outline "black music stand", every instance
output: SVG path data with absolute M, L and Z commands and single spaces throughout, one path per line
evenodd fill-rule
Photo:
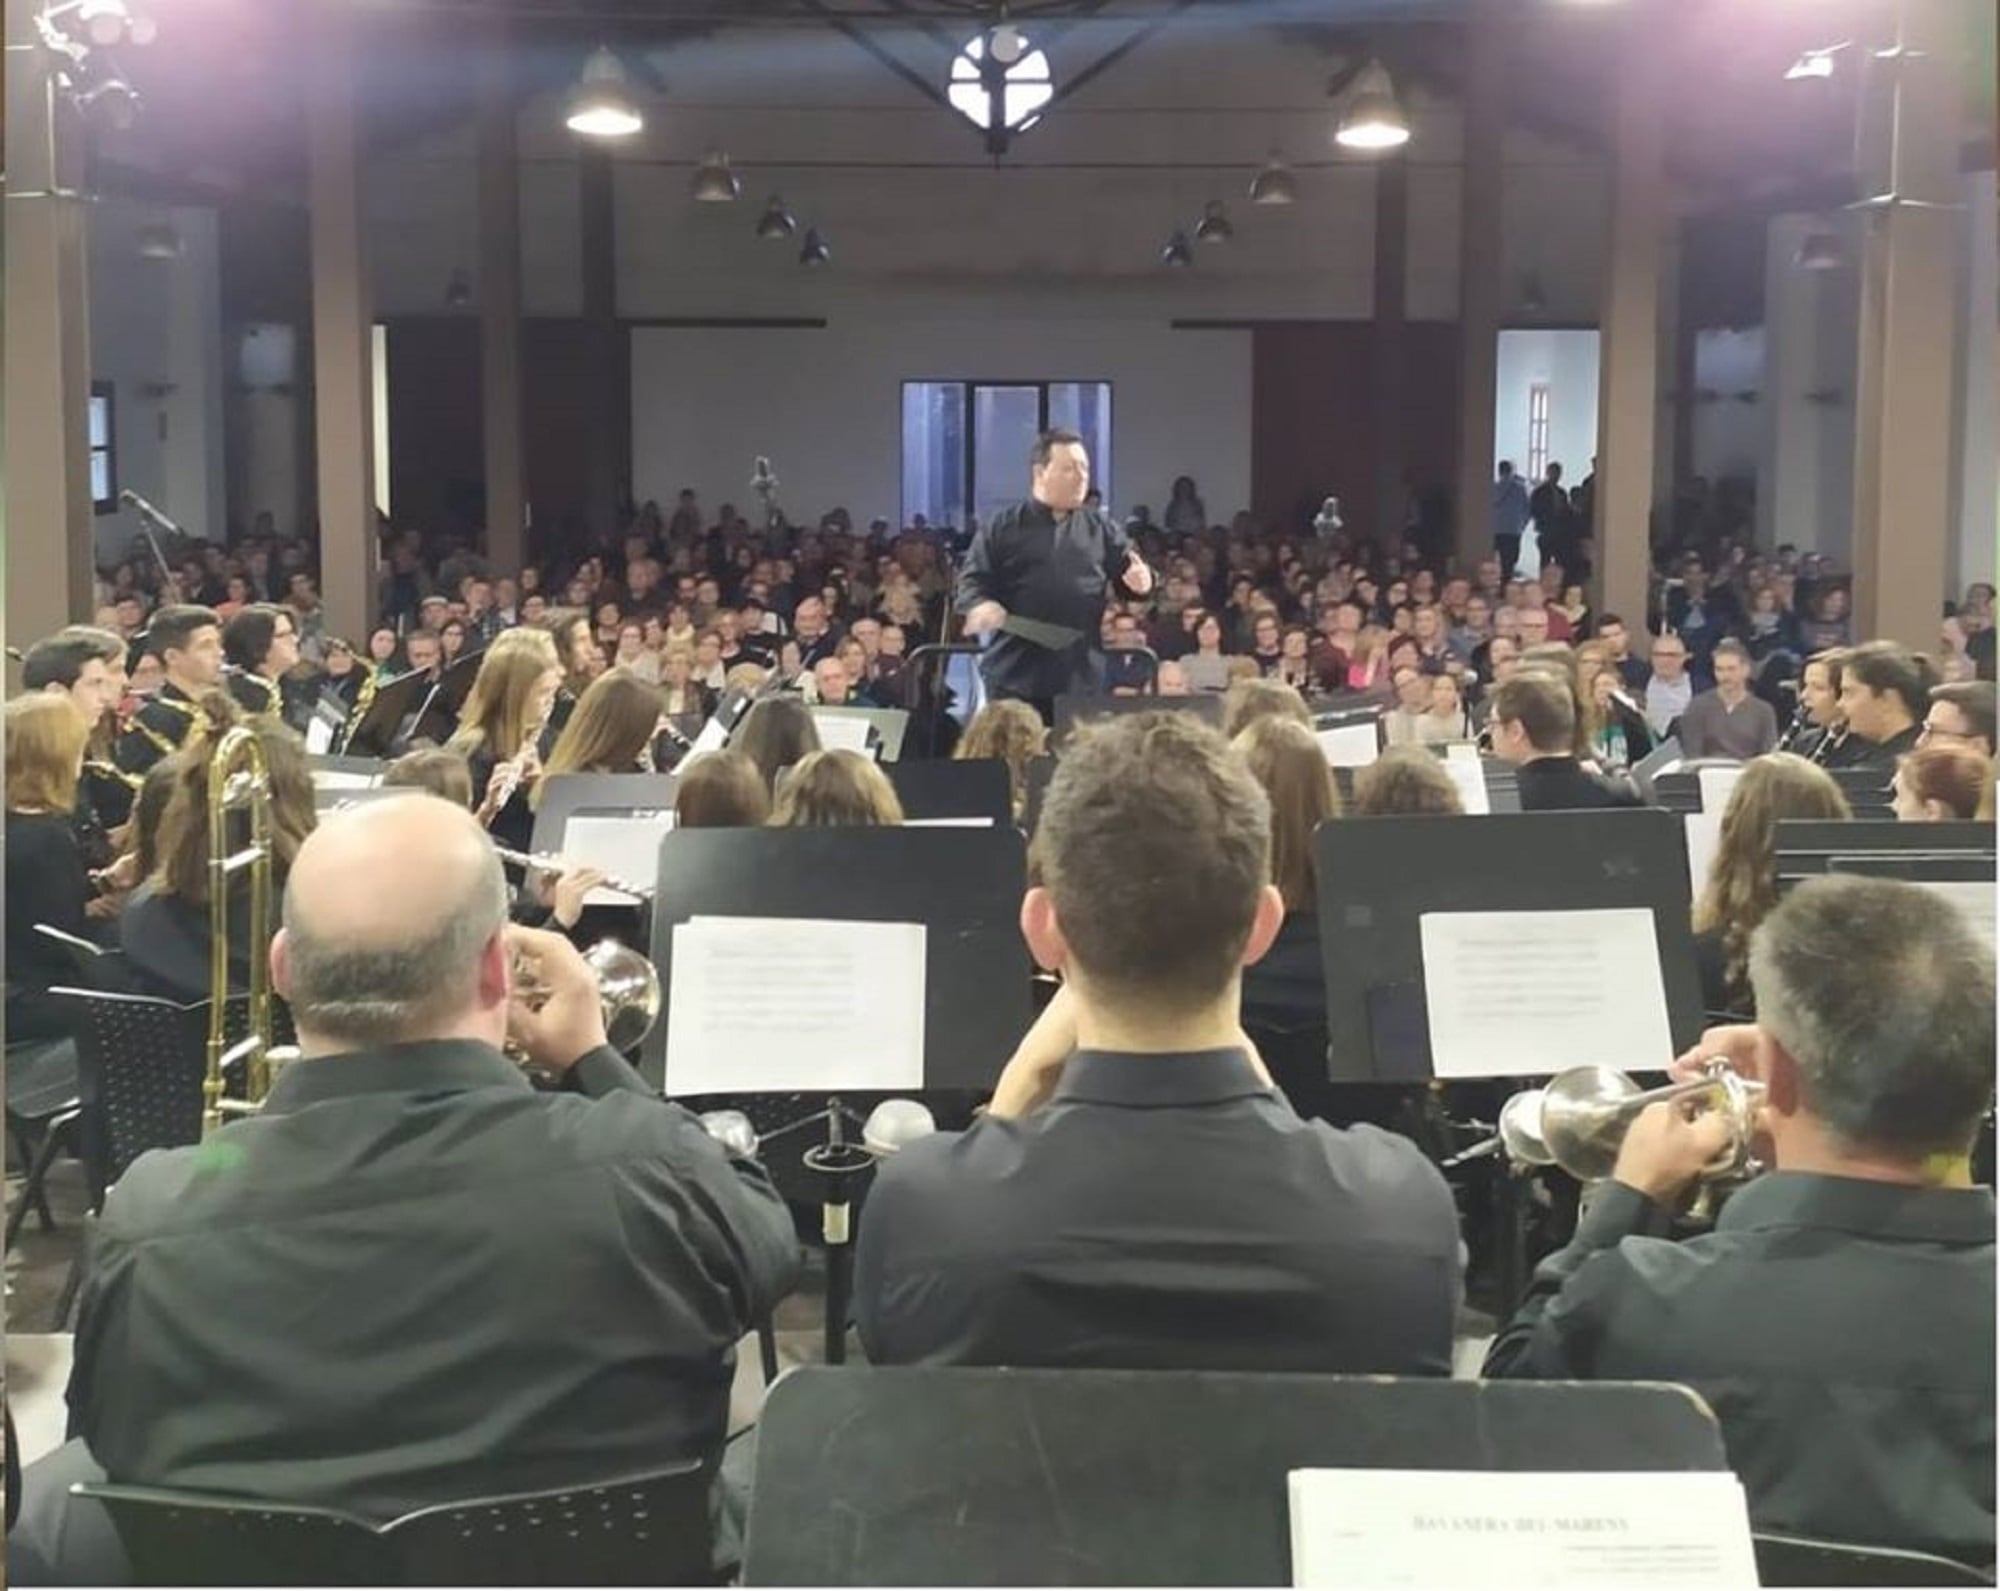
M 1223 696 L 1209 694 L 1180 697 L 1063 694 L 1055 698 L 1053 732 L 1049 744 L 1059 750 L 1079 723 L 1146 712 L 1179 712 L 1189 714 L 1219 730 L 1224 722 L 1225 706 Z
M 614 811 L 631 815 L 669 813 L 674 812 L 678 779 L 672 774 L 605 774 L 583 773 L 548 776 L 541 783 L 531 845 L 537 854 L 560 854 L 563 835 L 570 816 L 579 810 Z
M 1011 781 L 1006 763 L 998 759 L 906 761 L 886 765 L 885 771 L 895 789 L 907 821 L 920 822 L 941 820 L 986 818 L 1000 826 L 1012 823 Z
M 989 1093 L 1031 1022 L 1027 952 L 1018 932 L 1018 913 L 1026 882 L 1025 841 L 1010 824 L 987 828 L 834 828 L 673 830 L 661 846 L 650 944 L 666 1002 L 672 1003 L 674 930 L 693 917 L 837 919 L 856 922 L 922 923 L 927 927 L 923 1089 Z M 846 1212 L 870 1167 L 852 1153 L 845 1129 L 854 1118 L 841 1101 L 855 1092 L 850 1079 L 831 1072 L 813 1090 L 779 1097 L 825 1097 L 827 1105 L 762 1136 L 767 1141 L 824 1121 L 829 1136 L 804 1162 L 821 1182 L 828 1276 L 826 1331 L 830 1358 L 843 1355 L 852 1246 Z M 638 1068 L 648 1082 L 664 1089 L 669 1020 L 665 1009 L 645 1041 Z
M 1837 820 L 1782 820 L 1775 826 L 1774 861 L 1779 882 L 1826 873 L 1833 857 L 1888 856 L 1919 854 L 1980 858 L 1991 874 L 1996 854 L 1996 825 L 1975 821 L 1932 823 L 1865 823 Z
M 1893 770 L 1877 767 L 1849 767 L 1829 770 L 1846 797 L 1855 818 L 1871 820 L 1894 820 Z
M 1612 1472 L 1723 1471 L 1728 1467 L 1715 1417 L 1687 1388 L 1654 1384 L 1498 1382 L 1171 1371 L 803 1367 L 771 1388 L 762 1415 L 743 1576 L 744 1585 L 1291 1586 L 1288 1472 L 1309 1468 Z
M 1044 754 L 1030 760 L 1027 766 L 1026 787 L 1026 801 L 1023 821 L 1026 832 L 1031 836 L 1035 833 L 1056 765 L 1054 754 Z
M 380 684 L 367 710 L 353 726 L 341 745 L 341 756 L 348 758 L 381 758 L 391 756 L 402 748 L 398 732 L 404 721 L 418 715 L 434 686 L 428 675 L 420 671 L 411 671 Z
M 463 709 L 483 661 L 484 648 L 461 656 L 444 669 L 417 711 L 415 721 L 408 737 L 409 741 L 429 740 L 442 745 L 456 732 Z
M 949 713 L 947 677 L 952 657 L 972 658 L 975 676 L 983 648 L 975 643 L 926 644 L 908 654 L 902 670 L 905 694 L 914 723 L 906 738 L 911 758 L 935 759 L 949 754 L 950 746 L 943 732 L 943 720 Z

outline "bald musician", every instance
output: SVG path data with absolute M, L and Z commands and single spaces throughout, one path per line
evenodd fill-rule
M 69 1399 L 76 1442 L 31 1469 L 28 1515 L 18 1536 L 59 1557 L 74 1583 L 128 1583 L 88 1555 L 92 1507 L 49 1496 L 98 1465 L 116 1481 L 334 1507 L 381 1522 L 426 1505 L 608 1481 L 722 1454 L 737 1341 L 796 1281 L 800 1255 L 790 1216 L 757 1165 L 729 1157 L 686 1108 L 659 1100 L 606 1042 L 595 977 L 566 939 L 509 926 L 507 889 L 492 845 L 466 810 L 424 793 L 331 815 L 304 844 L 291 871 L 271 960 L 275 988 L 290 1002 L 305 1057 L 282 1071 L 261 1113 L 229 1124 L 204 1145 L 143 1155 L 109 1194 L 83 1295 Z M 565 1074 L 569 1091 L 538 1093 L 500 1046 L 510 1035 L 536 1064 Z M 517 998 L 515 958 L 526 958 L 548 998 L 535 1012 Z
M 1717 1055 L 1765 1086 L 1759 1156 L 1775 1167 L 1732 1196 L 1709 1234 L 1671 1243 L 1671 1211 L 1730 1137 L 1722 1118 L 1656 1102 L 1627 1131 L 1614 1172 L 1566 1249 L 1543 1264 L 1520 1311 L 1491 1347 L 1488 1376 L 1679 1382 L 1695 1388 L 1717 1415 L 1731 1467 L 1745 1482 L 1753 1528 L 1835 1541 L 1929 1551 L 1981 1566 L 1993 1562 L 1995 1538 L 1995 1207 L 1992 1189 L 1973 1185 L 1970 1151 L 1994 1098 L 1994 956 L 1951 903 L 1902 881 L 1832 876 L 1803 883 L 1757 929 L 1749 961 L 1759 1023 L 1710 1031 L 1676 1071 Z

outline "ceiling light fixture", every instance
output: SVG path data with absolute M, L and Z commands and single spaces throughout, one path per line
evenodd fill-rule
M 107 47 L 123 44 L 146 45 L 157 36 L 157 22 L 148 15 L 134 13 L 126 0 L 76 0 L 73 7 L 59 7 L 47 14 L 55 18 L 72 11 L 86 38 L 93 45 Z
M 1392 79 L 1379 61 L 1371 61 L 1359 76 L 1349 94 L 1334 135 L 1334 142 L 1345 148 L 1373 152 L 1386 151 L 1404 146 L 1411 137 L 1409 122 L 1397 100 Z
M 1826 81 L 1836 74 L 1838 53 L 1851 48 L 1851 41 L 1843 41 L 1836 44 L 1804 52 L 1784 72 L 1785 81 Z
M 1228 218 L 1224 203 L 1219 200 L 1212 200 L 1205 203 L 1203 216 L 1197 226 L 1195 236 L 1198 241 L 1210 244 L 1219 244 L 1231 241 L 1235 235 L 1233 226 Z
M 796 230 L 796 220 L 785 207 L 780 197 L 774 194 L 770 197 L 756 225 L 756 234 L 759 238 L 769 240 L 780 240 L 790 237 Z
M 579 82 L 571 96 L 565 124 L 572 131 L 592 138 L 623 138 L 641 131 L 644 119 L 631 93 L 622 64 L 608 47 L 600 46 L 587 58 Z
M 1193 250 L 1185 231 L 1177 228 L 1162 251 L 1162 262 L 1169 267 L 1182 268 L 1191 266 L 1194 262 Z
M 1249 189 L 1249 200 L 1253 205 L 1268 206 L 1290 206 L 1297 200 L 1296 178 L 1274 150 L 1268 162 L 1254 177 Z
M 696 201 L 706 203 L 724 203 L 736 201 L 740 194 L 741 184 L 731 167 L 726 153 L 711 148 L 704 156 L 693 180 L 693 196 Z
M 830 259 L 830 252 L 816 227 L 807 230 L 799 255 L 799 263 L 807 268 L 826 264 Z

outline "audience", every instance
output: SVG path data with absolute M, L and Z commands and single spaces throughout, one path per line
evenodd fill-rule
M 1995 1002 L 1993 953 L 1951 904 L 1901 881 L 1833 876 L 1807 881 L 1766 917 L 1752 939 L 1749 972 L 1758 1024 L 1710 1031 L 1678 1066 L 1716 1055 L 1764 1086 L 1759 1134 L 1772 1169 L 1735 1192 L 1712 1233 L 1672 1243 L 1673 1209 L 1730 1136 L 1721 1113 L 1685 1116 L 1671 1103 L 1652 1104 L 1625 1134 L 1613 1178 L 1588 1205 L 1571 1244 L 1540 1267 L 1525 1303 L 1490 1348 L 1488 1375 L 1687 1383 L 1717 1416 L 1731 1467 L 1746 1487 L 1753 1528 L 1823 1540 L 1924 1550 L 1983 1566 L 1994 1547 L 1995 1260 L 1993 1192 L 1971 1182 L 1971 1147 L 1994 1098 Z
M 1742 642 L 1725 638 L 1715 646 L 1710 660 L 1716 687 L 1693 698 L 1681 715 L 1677 732 L 1685 757 L 1747 761 L 1776 749 L 1779 728 L 1771 705 L 1750 691 L 1751 655 Z

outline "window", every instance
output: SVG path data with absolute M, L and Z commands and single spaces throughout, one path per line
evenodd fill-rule
M 1110 501 L 1113 457 L 1111 385 L 1104 382 L 1027 382 L 909 381 L 903 385 L 902 509 L 905 524 L 920 513 L 932 524 L 962 527 L 970 514 L 982 519 L 1027 495 L 1030 451 L 1036 434 L 1051 427 L 1073 429 L 1083 438 L 1092 463 L 1093 486 Z
M 1528 475 L 1531 481 L 1540 481 L 1546 472 L 1550 447 L 1550 389 L 1546 383 L 1535 383 L 1529 387 L 1529 428 Z
M 100 515 L 116 511 L 118 504 L 118 484 L 113 383 L 95 380 L 91 385 L 88 416 L 89 434 L 90 481 L 95 512 Z

